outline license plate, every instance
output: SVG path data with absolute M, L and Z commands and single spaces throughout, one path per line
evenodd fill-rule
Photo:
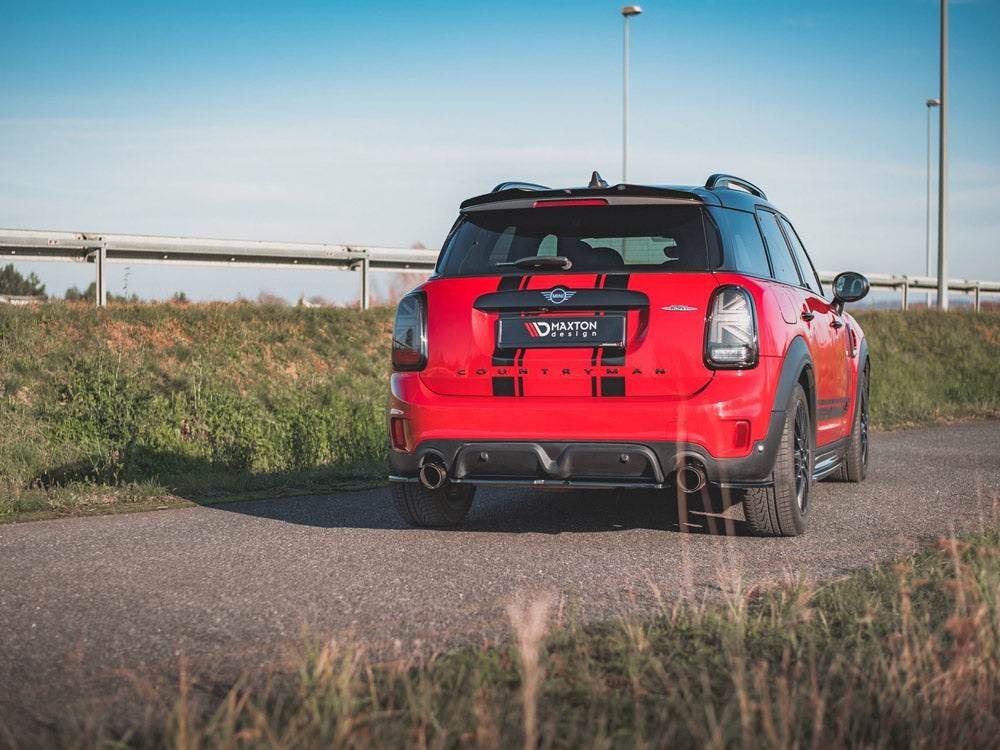
M 597 316 L 502 318 L 498 321 L 497 339 L 499 348 L 508 349 L 529 348 L 582 347 L 625 347 L 625 317 L 621 315 L 603 315 Z

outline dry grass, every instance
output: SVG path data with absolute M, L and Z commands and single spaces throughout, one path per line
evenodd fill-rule
M 618 747 L 1000 747 L 1000 534 L 994 524 L 975 536 L 942 539 L 920 553 L 827 583 L 801 582 L 747 591 L 728 576 L 723 601 L 697 604 L 663 603 L 657 617 L 626 616 L 620 622 L 597 626 L 564 625 L 552 614 L 553 596 L 544 594 L 511 602 L 512 643 L 377 663 L 348 639 L 308 635 L 292 658 L 286 679 L 267 682 L 247 679 L 225 688 L 200 684 L 182 668 L 177 701 L 170 710 L 150 711 L 148 723 L 115 736 L 92 729 L 63 735 L 62 744 L 81 747 L 273 748 Z M 194 696 L 221 695 L 211 706 Z

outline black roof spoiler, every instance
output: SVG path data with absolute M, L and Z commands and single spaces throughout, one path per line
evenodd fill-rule
M 703 197 L 694 192 L 682 189 L 661 187 L 630 185 L 619 185 L 602 188 L 589 188 L 585 187 L 564 189 L 544 189 L 539 187 L 525 188 L 523 183 L 501 183 L 501 185 L 517 185 L 470 198 L 461 203 L 460 210 L 481 205 L 528 198 L 525 191 L 531 191 L 531 197 L 540 200 L 548 198 L 589 198 L 606 197 L 610 198 L 633 197 L 676 199 L 690 201 L 703 202 Z

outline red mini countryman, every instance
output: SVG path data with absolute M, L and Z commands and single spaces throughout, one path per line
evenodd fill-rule
M 440 254 L 433 277 L 399 302 L 393 330 L 391 391 L 388 408 L 392 497 L 405 521 L 422 527 L 462 523 L 479 484 L 542 488 L 656 488 L 684 493 L 726 491 L 743 503 L 748 526 L 758 535 L 798 535 L 806 529 L 812 483 L 837 472 L 848 481 L 864 480 L 868 458 L 869 359 L 864 333 L 843 306 L 867 295 L 869 282 L 858 273 L 844 273 L 825 291 L 792 224 L 752 182 L 716 173 L 702 187 L 610 186 L 595 172 L 588 187 L 556 189 L 525 183 L 502 183 L 489 193 L 466 200 Z

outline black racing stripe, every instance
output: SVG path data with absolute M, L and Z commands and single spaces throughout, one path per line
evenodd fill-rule
M 598 380 L 597 376 L 592 376 L 591 378 L 592 392 L 592 396 L 596 397 L 598 394 Z
M 520 349 L 514 352 L 514 362 L 519 364 L 519 366 L 523 366 L 524 359 L 526 351 L 525 349 Z M 518 288 L 520 290 L 526 290 L 531 278 L 531 275 L 525 275 L 523 278 L 521 283 Z M 520 317 L 526 317 L 527 313 L 521 311 Z
M 492 377 L 493 396 L 498 396 L 511 397 L 516 395 L 515 384 L 515 377 Z
M 495 345 L 491 360 L 492 367 L 513 366 L 518 349 L 501 348 Z M 499 317 L 505 320 L 513 318 L 519 318 L 519 314 L 501 312 Z
M 597 366 L 601 355 L 601 347 L 595 347 L 592 351 L 591 366 Z M 595 289 L 601 289 L 607 277 L 603 274 L 598 274 L 595 281 Z M 593 395 L 597 396 L 596 387 L 596 380 L 593 387 Z M 596 311 L 594 315 L 600 315 L 604 313 L 601 311 Z
M 616 347 L 608 347 L 601 350 L 602 354 L 600 358 L 600 365 L 613 367 L 624 366 L 625 362 L 625 349 Z
M 625 378 L 621 376 L 601 376 L 601 395 L 608 397 L 621 397 L 625 396 Z
M 515 350 L 503 349 L 495 346 L 491 361 L 493 367 L 514 365 L 514 360 Z M 498 292 L 509 291 L 514 291 L 518 289 L 523 280 L 523 277 L 509 276 L 505 276 L 500 279 L 497 290 Z M 500 317 L 510 317 L 501 312 Z
M 627 289 L 630 277 L 630 274 L 608 274 L 602 288 L 607 289 Z
M 519 376 L 517 379 L 517 395 L 523 397 L 524 395 L 524 378 Z
M 624 366 L 625 362 L 625 348 L 607 348 L 603 350 L 599 360 L 600 364 L 604 366 Z M 603 289 L 627 289 L 630 278 L 630 274 L 608 274 L 605 281 Z M 628 313 L 626 310 L 626 329 L 627 331 Z

